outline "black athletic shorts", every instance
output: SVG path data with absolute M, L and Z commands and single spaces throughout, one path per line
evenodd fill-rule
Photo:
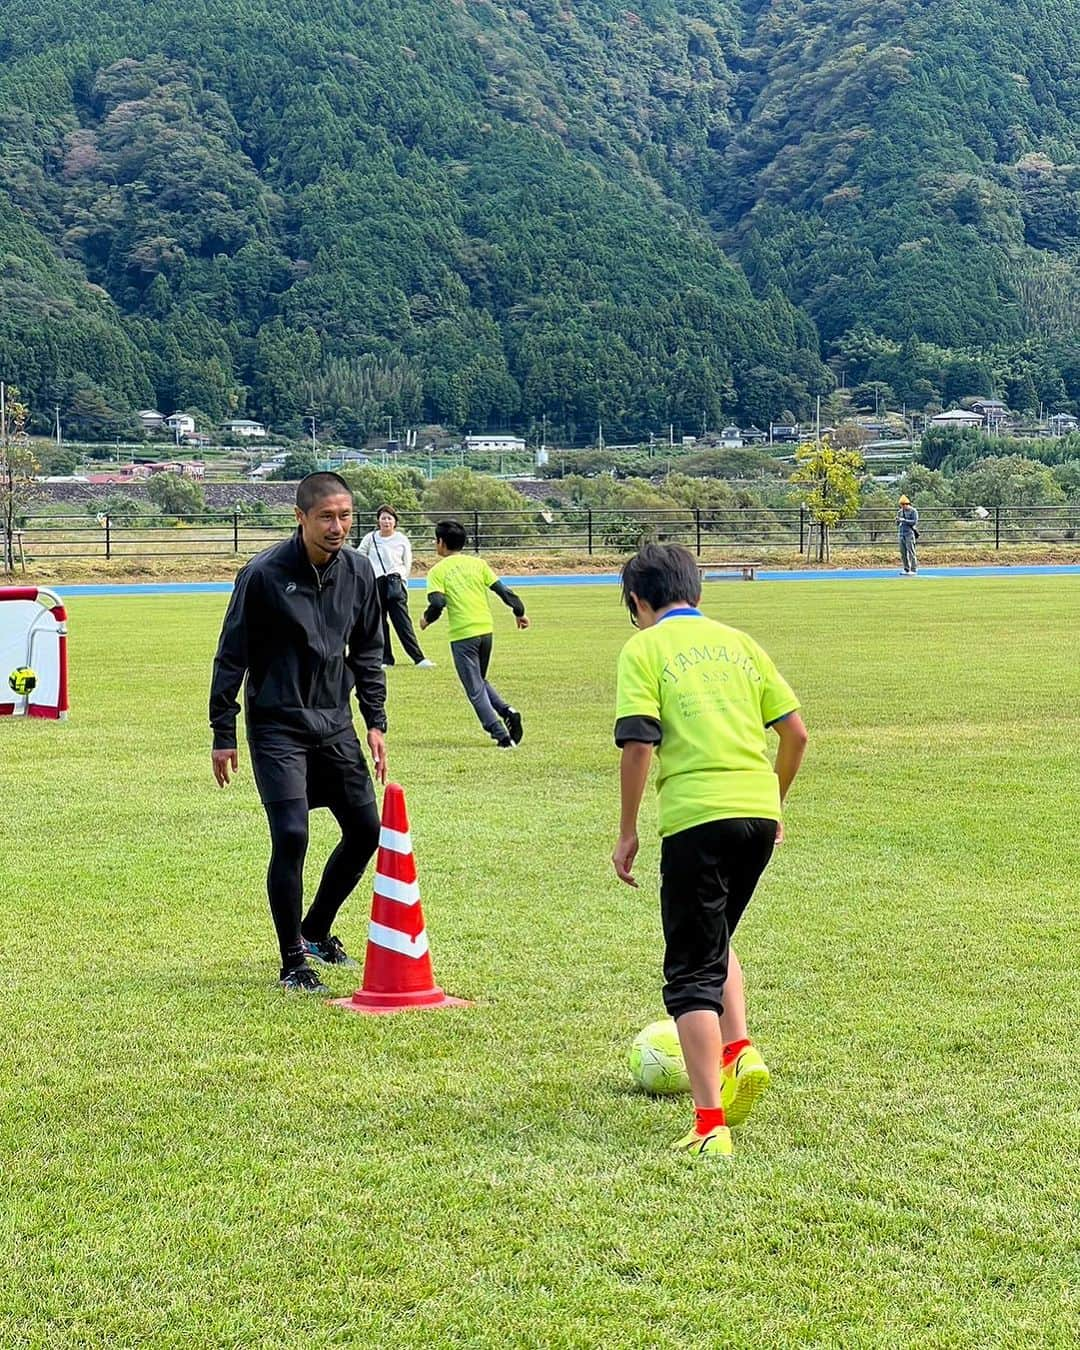
M 695 1009 L 722 1011 L 730 939 L 771 857 L 775 844 L 777 821 L 763 818 L 718 819 L 663 838 L 661 848 L 661 916 L 665 942 L 663 999 L 669 1015 L 676 1017 Z
M 366 806 L 375 799 L 374 786 L 355 730 L 351 727 L 325 740 L 291 731 L 261 728 L 249 740 L 252 767 L 259 795 L 263 803 L 306 798 L 310 809 L 338 804 L 348 807 Z

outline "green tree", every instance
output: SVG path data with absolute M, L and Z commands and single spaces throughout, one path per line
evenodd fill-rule
M 818 561 L 826 561 L 830 556 L 829 533 L 844 520 L 852 518 L 858 513 L 861 500 L 861 477 L 865 470 L 864 460 L 855 450 L 835 450 L 826 434 L 817 445 L 800 446 L 796 452 L 797 466 L 790 479 L 791 483 L 805 485 L 806 491 L 800 497 L 818 528 Z
M 1065 493 L 1050 467 L 1018 455 L 1010 455 L 997 458 L 980 460 L 953 480 L 953 499 L 958 506 L 1032 506 L 1061 504 L 1065 499 Z
M 314 453 L 308 450 L 289 452 L 280 467 L 274 470 L 270 476 L 273 480 L 286 481 L 298 481 L 309 474 L 317 471 L 319 466 Z
M 505 482 L 471 470 L 458 468 L 437 477 L 425 486 L 422 499 L 423 509 L 433 521 L 445 517 L 458 517 L 469 531 L 473 532 L 473 513 L 498 513 L 481 519 L 480 545 L 511 542 L 535 534 L 535 508 L 529 500 Z
M 207 509 L 202 489 L 194 480 L 169 473 L 162 473 L 152 476 L 147 485 L 147 495 L 159 508 L 162 514 L 188 519 L 205 514 Z
M 412 468 L 383 468 L 376 465 L 342 469 L 341 474 L 353 491 L 357 513 L 362 518 L 371 517 L 379 505 L 390 504 L 400 513 L 420 512 L 421 496 L 425 481 L 419 470 Z
M 29 409 L 14 386 L 0 387 L 0 530 L 3 534 L 3 567 L 9 573 L 15 572 L 16 552 L 15 533 L 26 507 L 37 494 L 36 475 L 40 467 L 30 447 L 26 431 Z

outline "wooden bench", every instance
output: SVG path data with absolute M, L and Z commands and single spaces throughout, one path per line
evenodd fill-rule
M 742 562 L 720 561 L 711 563 L 698 563 L 698 568 L 701 580 L 705 581 L 709 574 L 721 573 L 739 577 L 744 581 L 754 581 L 757 564 L 748 562 Z

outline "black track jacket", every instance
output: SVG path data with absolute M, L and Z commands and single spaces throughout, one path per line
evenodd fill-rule
M 213 668 L 209 709 L 214 749 L 236 749 L 237 697 L 246 672 L 245 717 L 249 736 L 257 736 L 260 729 L 292 731 L 323 740 L 353 725 L 348 697 L 354 686 L 366 727 L 386 731 L 382 624 L 374 574 L 368 560 L 346 545 L 320 574 L 308 558 L 299 529 L 295 535 L 255 556 L 238 574 L 225 617 Z

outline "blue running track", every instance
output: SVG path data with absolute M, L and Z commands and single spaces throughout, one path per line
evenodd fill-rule
M 769 582 L 880 580 L 892 580 L 902 585 L 913 586 L 924 580 L 980 577 L 1080 576 L 1080 565 L 1027 565 L 1005 566 L 924 567 L 915 577 L 905 578 L 898 569 L 762 570 L 757 573 L 757 580 Z M 174 596 L 200 594 L 226 594 L 232 590 L 232 582 L 160 582 L 154 583 L 56 585 L 64 597 L 141 596 Z M 556 586 L 609 586 L 618 584 L 617 574 L 570 574 L 556 575 L 507 576 L 502 579 L 511 587 Z M 409 582 L 411 590 L 423 590 L 426 584 L 422 577 Z M 722 579 L 741 580 L 733 574 Z M 706 570 L 706 581 L 721 578 L 712 578 Z

